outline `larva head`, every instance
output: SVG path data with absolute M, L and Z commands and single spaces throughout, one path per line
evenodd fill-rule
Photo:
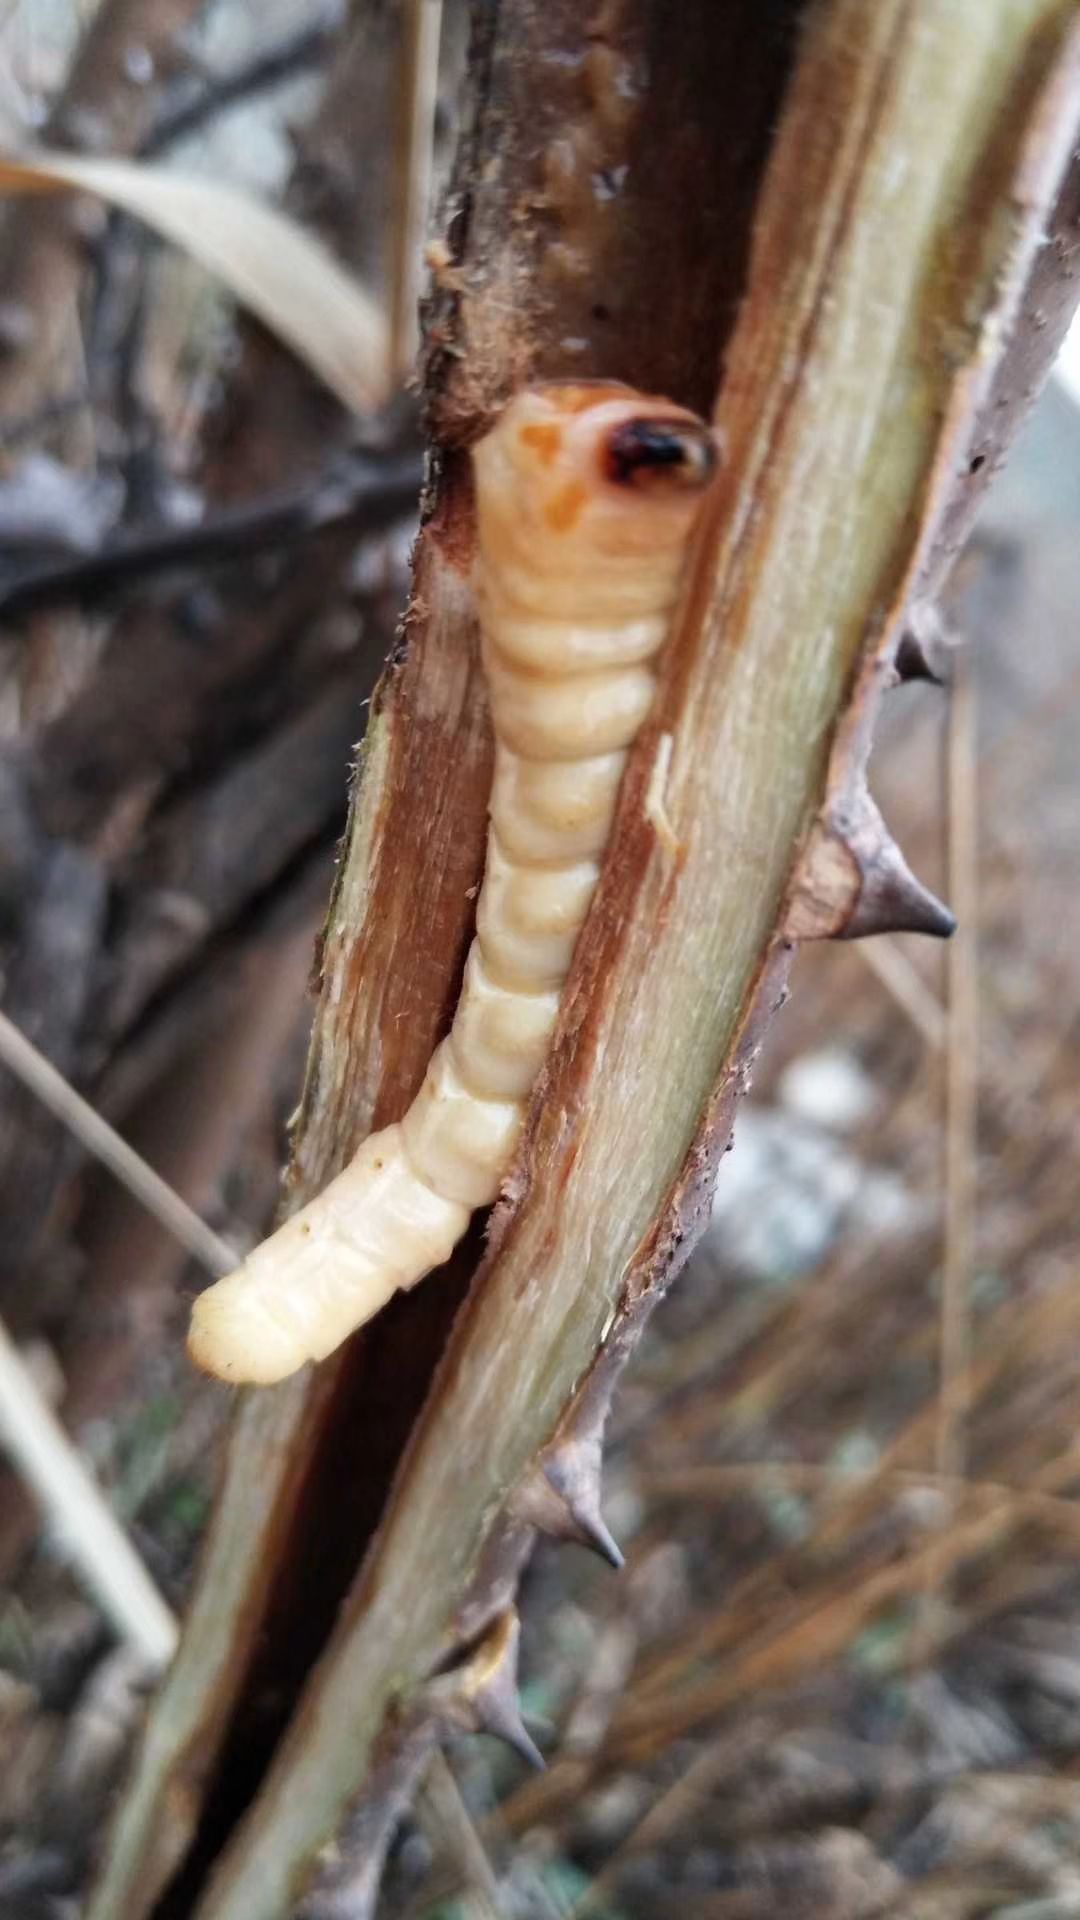
M 526 612 L 615 618 L 667 610 L 675 594 L 690 533 L 717 465 L 716 441 L 708 426 L 692 412 L 624 387 L 596 384 L 541 386 L 518 393 L 487 437 L 474 449 L 481 561 L 497 590 Z

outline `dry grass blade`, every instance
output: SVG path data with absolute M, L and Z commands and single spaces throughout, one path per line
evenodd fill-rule
M 81 1579 L 115 1629 L 155 1669 L 168 1664 L 179 1636 L 176 1622 L 65 1431 L 39 1393 L 18 1352 L 0 1322 L 0 1434 L 14 1464 L 41 1503 L 50 1524 L 69 1552 Z M 231 1250 L 97 1113 L 1 1012 L 0 1058 L 203 1266 L 214 1274 L 229 1269 Z
M 0 1059 L 112 1173 L 182 1246 L 214 1277 L 229 1271 L 237 1255 L 84 1099 L 4 1014 L 0 1013 Z
M 418 1818 L 431 1843 L 451 1859 L 455 1879 L 466 1895 L 470 1920 L 499 1920 L 505 1911 L 500 1901 L 498 1882 L 489 1856 L 446 1758 L 438 1749 L 433 1755 L 418 1797 Z
M 38 1391 L 8 1334 L 0 1323 L 0 1439 L 44 1507 L 52 1527 L 70 1553 L 80 1577 L 118 1633 L 155 1669 L 166 1665 L 176 1646 L 178 1626 L 89 1471 Z
M 857 943 L 855 951 L 905 1014 L 931 1051 L 938 1052 L 944 1047 L 947 1021 L 939 1000 L 893 937 L 885 935 Z
M 410 371 L 418 344 L 417 312 L 423 260 L 422 256 L 431 184 L 433 137 L 437 92 L 442 0 L 409 0 L 405 15 L 404 48 L 399 79 L 399 122 L 398 149 L 395 159 L 395 218 L 393 226 L 393 264 L 389 350 L 391 379 L 404 379 Z
M 571 1920 L 583 1920 L 614 1890 L 627 1859 L 658 1845 L 696 1818 L 701 1805 L 744 1765 L 747 1748 L 754 1731 L 752 1726 L 741 1726 L 733 1733 L 708 1743 L 691 1763 L 683 1768 L 622 1841 L 572 1909 Z
M 778 1487 L 804 1492 L 827 1499 L 839 1489 L 835 1471 L 820 1463 L 778 1459 L 707 1465 L 637 1475 L 638 1490 L 654 1499 L 683 1500 L 700 1504 L 730 1500 L 735 1494 L 765 1497 Z M 960 1502 L 965 1495 L 1014 1504 L 1018 1512 L 1043 1516 L 1080 1537 L 1080 1506 L 1070 1498 L 1004 1482 L 966 1478 L 953 1478 L 930 1472 L 897 1469 L 885 1476 L 882 1497 L 930 1489 Z
M 386 399 L 386 325 L 375 303 L 319 242 L 283 214 L 235 186 L 181 177 L 137 162 L 42 153 L 26 160 L 0 159 L 0 194 L 50 194 L 70 190 L 93 193 L 145 222 L 220 279 L 236 299 L 286 342 L 350 410 L 367 413 Z

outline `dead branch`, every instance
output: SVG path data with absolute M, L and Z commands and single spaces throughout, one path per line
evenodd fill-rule
M 217 510 L 193 525 L 124 529 L 90 556 L 22 572 L 0 587 L 0 621 L 14 621 L 42 608 L 70 601 L 90 608 L 150 577 L 185 570 L 207 569 L 291 545 L 320 532 L 347 529 L 358 536 L 383 529 L 408 512 L 419 496 L 422 471 L 419 456 L 406 452 L 375 459 L 361 455 L 347 456 L 326 474 L 301 488 Z M 4 535 L 0 510 L 0 541 Z
M 139 144 L 137 151 L 142 158 L 157 158 L 238 104 L 246 103 L 320 65 L 334 43 L 342 23 L 342 0 L 330 0 L 320 15 L 283 35 L 277 42 L 261 49 L 236 69 L 192 82 L 177 81 L 163 102 L 153 124 Z

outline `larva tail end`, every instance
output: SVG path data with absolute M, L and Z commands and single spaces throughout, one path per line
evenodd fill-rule
M 199 1369 L 231 1385 L 274 1385 L 297 1371 L 309 1356 L 298 1350 L 295 1338 L 268 1318 L 264 1307 L 241 1272 L 230 1276 L 207 1289 L 194 1303 L 187 1343 L 188 1355 Z

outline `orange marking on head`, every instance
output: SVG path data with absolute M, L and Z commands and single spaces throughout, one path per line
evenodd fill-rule
M 578 520 L 587 498 L 587 488 L 580 482 L 571 482 L 551 498 L 545 509 L 545 517 L 550 528 L 557 533 L 569 532 Z
M 542 464 L 549 466 L 555 461 L 562 444 L 562 433 L 560 428 L 553 424 L 534 423 L 523 426 L 520 430 L 519 437 L 522 444 L 535 450 Z

